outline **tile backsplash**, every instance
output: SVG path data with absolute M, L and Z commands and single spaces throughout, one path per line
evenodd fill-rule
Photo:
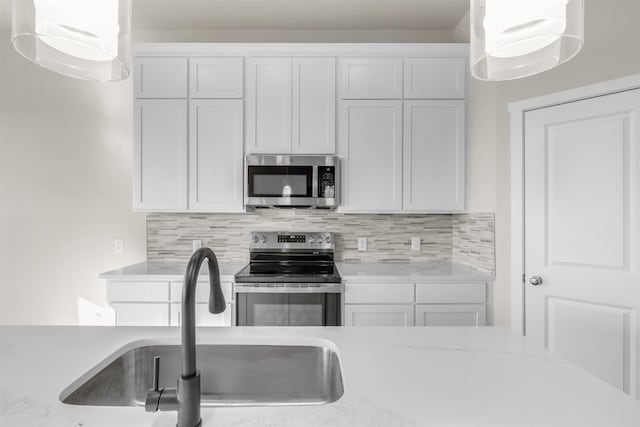
M 147 215 L 147 256 L 148 260 L 169 259 L 188 259 L 192 252 L 192 240 L 201 239 L 203 245 L 213 248 L 220 260 L 247 262 L 249 233 L 253 231 L 329 231 L 336 234 L 336 259 L 343 261 L 449 261 L 461 262 L 485 271 L 493 272 L 495 267 L 494 234 L 494 214 L 488 213 L 409 215 L 373 214 L 342 214 L 331 211 L 313 210 L 285 210 L 268 209 L 242 214 L 153 214 Z M 368 243 L 367 252 L 357 252 L 357 241 L 358 237 L 367 237 Z M 420 237 L 422 244 L 420 252 L 411 251 L 411 237 Z

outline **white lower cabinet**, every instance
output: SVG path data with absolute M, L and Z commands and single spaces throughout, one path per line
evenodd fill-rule
M 217 314 L 211 314 L 208 309 L 208 304 L 204 303 L 196 303 L 195 307 L 196 326 L 232 326 L 232 322 L 234 306 L 233 304 L 227 304 L 227 308 L 223 313 Z M 181 312 L 182 308 L 180 303 L 171 303 L 171 313 L 170 326 L 180 326 L 182 322 L 181 317 Z
M 416 326 L 486 326 L 486 309 L 484 305 L 478 304 L 425 304 L 427 305 L 418 304 L 416 307 L 416 314 L 415 321 Z
M 352 283 L 346 282 L 345 290 L 344 326 L 485 326 L 487 322 L 487 282 L 458 283 L 416 283 L 398 282 L 370 283 L 360 282 Z
M 153 280 L 153 276 L 149 276 L 149 280 L 136 280 L 128 281 L 108 280 L 106 286 L 107 303 L 116 311 L 116 326 L 180 326 L 180 321 L 182 286 L 182 282 L 168 282 Z M 227 306 L 226 310 L 219 314 L 212 314 L 208 312 L 209 281 L 197 283 L 195 295 L 196 304 L 196 326 L 232 326 L 235 322 L 233 294 L 233 283 L 228 281 L 220 282 Z
M 134 303 L 123 302 L 119 303 L 109 303 L 116 313 L 116 326 L 167 326 L 169 323 L 169 303 Z
M 345 306 L 345 326 L 414 326 L 414 305 L 360 305 L 350 304 Z

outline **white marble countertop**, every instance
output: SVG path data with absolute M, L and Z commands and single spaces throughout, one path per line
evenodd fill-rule
M 182 280 L 187 266 L 187 261 L 147 261 L 134 264 L 100 274 L 100 278 L 112 280 L 138 280 L 145 279 L 146 276 L 153 276 L 153 280 L 164 280 L 168 281 L 175 280 Z M 236 273 L 247 264 L 245 263 L 229 262 L 219 261 L 220 274 L 221 280 L 228 281 L 233 281 Z M 200 274 L 208 274 L 208 270 L 207 266 L 202 266 L 200 270 Z
M 498 328 L 207 328 L 198 330 L 198 343 L 234 340 L 291 343 L 298 339 L 326 339 L 337 345 L 344 381 L 344 396 L 333 404 L 318 406 L 249 408 L 204 408 L 202 414 L 204 427 L 343 427 L 362 426 L 417 427 L 421 426 L 526 427 L 563 426 L 588 427 L 639 426 L 640 422 L 640 403 L 600 380 L 544 351 L 510 330 Z M 138 426 L 175 427 L 176 417 L 174 412 L 146 413 L 142 407 L 115 408 L 64 405 L 57 399 L 61 391 L 97 363 L 129 342 L 140 339 L 178 339 L 178 328 L 20 327 L 0 327 L 0 424 L 4 427 L 118 427 Z
M 343 281 L 351 282 L 362 281 L 370 282 L 391 281 L 418 281 L 422 280 L 437 281 L 494 281 L 493 275 L 462 264 L 450 262 L 434 262 L 406 262 L 402 263 L 386 262 L 337 262 L 336 264 Z
M 335 262 L 343 281 L 355 282 L 360 281 L 376 282 L 383 281 L 416 281 L 420 280 L 441 281 L 463 281 L 467 280 L 480 281 L 490 281 L 494 279 L 493 275 L 462 264 L 445 262 Z M 187 262 L 183 261 L 145 261 L 100 274 L 100 278 L 112 280 L 144 280 L 151 276 L 156 280 L 182 280 Z M 234 281 L 234 275 L 247 264 L 246 263 L 228 262 L 219 262 L 221 279 L 227 281 Z M 199 274 L 208 274 L 208 268 L 202 267 Z

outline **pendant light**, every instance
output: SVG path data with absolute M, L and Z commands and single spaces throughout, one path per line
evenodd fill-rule
M 569 60 L 579 52 L 584 42 L 584 0 L 471 0 L 470 19 L 471 23 L 470 36 L 471 42 L 470 65 L 473 76 L 482 80 L 509 80 L 525 77 L 551 69 Z
M 82 79 L 101 81 L 112 81 L 125 79 L 129 75 L 130 55 L 131 0 L 14 0 L 12 7 L 12 42 L 15 49 L 26 58 L 43 67 L 62 74 Z

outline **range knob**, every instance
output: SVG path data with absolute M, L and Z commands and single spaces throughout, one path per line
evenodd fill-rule
M 329 244 L 330 243 L 332 242 L 332 239 L 330 235 L 327 235 L 324 239 L 325 243 Z
M 267 241 L 267 237 L 263 235 L 261 237 L 261 241 L 264 245 Z
M 253 243 L 256 244 L 259 242 L 259 237 L 256 235 L 254 235 L 251 240 L 252 240 Z
M 314 236 L 310 236 L 308 240 L 309 245 L 310 244 L 312 244 L 316 241 L 315 240 Z

